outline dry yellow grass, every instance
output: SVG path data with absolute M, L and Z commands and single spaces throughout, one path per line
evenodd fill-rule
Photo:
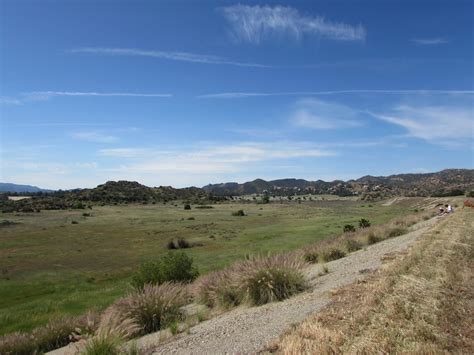
M 333 303 L 323 312 L 311 317 L 291 329 L 267 350 L 285 354 L 387 353 L 474 353 L 474 329 L 472 321 L 474 317 L 474 257 L 473 246 L 474 214 L 472 210 L 460 210 L 453 215 L 449 216 L 419 242 L 410 253 L 398 257 L 380 271 L 364 282 L 344 288 L 335 294 Z

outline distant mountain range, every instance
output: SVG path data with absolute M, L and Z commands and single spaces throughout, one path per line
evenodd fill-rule
M 365 176 L 355 180 L 344 181 L 338 180 L 327 182 L 321 180 L 309 181 L 302 179 L 284 179 L 268 181 L 260 179 L 240 184 L 234 182 L 208 185 L 201 188 L 193 187 L 177 189 L 169 186 L 148 187 L 137 182 L 123 181 L 110 181 L 91 189 L 80 189 L 65 191 L 51 191 L 28 185 L 0 184 L 0 191 L 4 191 L 31 194 L 33 198 L 16 202 L 8 201 L 6 194 L 0 194 L 0 205 L 3 211 L 26 211 L 48 209 L 83 208 L 94 204 L 153 203 L 177 200 L 193 203 L 203 203 L 224 199 L 233 196 L 256 194 L 265 194 L 277 196 L 288 196 L 306 194 L 329 194 L 341 196 L 358 196 L 362 199 L 367 200 L 387 198 L 393 196 L 446 196 L 461 195 L 474 190 L 474 169 L 448 169 L 436 173 L 414 174 L 402 174 L 386 176 Z M 43 195 L 39 192 L 49 192 Z
M 10 183 L 0 183 L 0 192 L 21 193 L 29 193 L 46 192 L 50 192 L 53 190 L 43 189 L 36 186 L 28 185 L 22 185 Z
M 343 196 L 357 195 L 374 198 L 398 195 L 413 196 L 439 196 L 457 194 L 463 194 L 468 190 L 474 189 L 474 169 L 448 169 L 433 173 L 401 174 L 386 176 L 365 176 L 355 180 L 344 181 L 338 180 L 327 182 L 321 180 L 309 181 L 302 179 L 283 179 L 268 181 L 260 179 L 240 184 L 234 182 L 218 184 L 212 184 L 202 187 L 207 192 L 219 196 L 258 194 L 267 193 L 273 195 L 290 195 L 306 193 L 319 194 L 333 194 Z

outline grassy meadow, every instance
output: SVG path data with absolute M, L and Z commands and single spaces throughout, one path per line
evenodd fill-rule
M 132 274 L 143 261 L 151 260 L 167 252 L 166 244 L 172 239 L 183 238 L 197 246 L 185 250 L 194 260 L 201 274 L 221 268 L 250 254 L 269 253 L 292 250 L 322 239 L 341 234 L 344 224 L 355 224 L 361 218 L 367 218 L 374 224 L 384 223 L 395 217 L 413 213 L 412 209 L 395 205 L 388 206 L 349 199 L 341 199 L 261 204 L 239 202 L 216 204 L 212 208 L 184 210 L 183 204 L 103 206 L 90 210 L 44 211 L 40 213 L 2 214 L 1 219 L 16 223 L 0 225 L 0 335 L 20 330 L 28 331 L 56 317 L 82 314 L 91 309 L 101 310 L 130 290 L 129 281 Z M 240 208 L 248 215 L 241 217 L 231 215 Z

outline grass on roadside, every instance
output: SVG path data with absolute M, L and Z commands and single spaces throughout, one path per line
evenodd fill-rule
M 365 282 L 343 288 L 335 295 L 333 303 L 324 311 L 295 326 L 280 338 L 268 351 L 285 354 L 316 353 L 322 354 L 357 353 L 474 353 L 473 301 L 474 261 L 473 241 L 474 218 L 471 211 L 459 211 L 441 224 L 435 231 L 429 234 L 404 258 L 395 260 L 389 268 L 374 275 Z

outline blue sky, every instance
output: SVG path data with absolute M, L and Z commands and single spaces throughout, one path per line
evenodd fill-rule
M 474 168 L 473 2 L 468 0 L 422 1 L 374 1 L 352 0 L 272 2 L 244 1 L 72 1 L 0 0 L 0 69 L 1 161 L 0 181 L 33 184 L 48 188 L 92 187 L 108 180 L 135 180 L 147 185 L 200 186 L 210 183 L 291 177 L 326 180 L 355 178 L 366 175 L 437 171 L 446 168 Z

